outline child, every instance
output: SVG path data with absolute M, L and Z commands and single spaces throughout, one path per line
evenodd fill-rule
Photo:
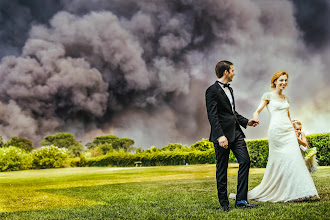
M 317 165 L 316 154 L 317 152 L 315 147 L 311 149 L 309 148 L 307 140 L 304 132 L 301 131 L 302 127 L 302 124 L 297 120 L 293 120 L 292 122 L 295 130 L 298 142 L 300 144 L 300 148 L 303 156 L 305 160 L 306 164 L 307 167 L 310 172 L 315 172 L 317 169 Z

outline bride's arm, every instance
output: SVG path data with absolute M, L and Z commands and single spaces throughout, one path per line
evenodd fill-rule
M 259 115 L 264 108 L 269 102 L 268 100 L 261 100 L 261 101 L 255 112 L 253 114 L 253 119 L 259 122 Z
M 288 112 L 288 116 L 291 123 L 292 125 L 292 120 L 291 119 L 289 109 Z

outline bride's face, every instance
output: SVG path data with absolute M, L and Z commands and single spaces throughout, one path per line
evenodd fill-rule
M 285 89 L 285 87 L 286 87 L 288 83 L 288 79 L 287 75 L 283 75 L 281 76 L 275 81 L 276 87 L 276 89 L 280 89 L 281 90 Z

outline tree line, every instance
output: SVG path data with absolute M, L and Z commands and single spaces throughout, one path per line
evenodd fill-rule
M 94 157 L 98 156 L 105 155 L 109 152 L 117 151 L 122 150 L 120 151 L 131 152 L 135 150 L 134 146 L 134 140 L 127 138 L 121 138 L 114 135 L 104 135 L 95 137 L 92 142 L 87 143 L 84 147 L 80 142 L 75 139 L 74 135 L 68 133 L 62 132 L 54 135 L 49 135 L 45 137 L 40 143 L 41 146 L 50 146 L 52 145 L 57 147 L 66 149 L 70 158 L 78 157 L 82 154 L 86 154 L 89 156 Z M 30 152 L 35 149 L 32 141 L 26 138 L 20 137 L 13 137 L 5 143 L 0 135 L 0 148 L 6 148 L 11 146 L 16 147 L 25 151 L 26 152 Z

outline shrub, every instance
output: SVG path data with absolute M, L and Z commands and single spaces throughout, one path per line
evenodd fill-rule
M 82 154 L 79 155 L 81 156 L 71 159 L 70 166 L 73 167 L 85 167 L 86 165 L 86 159 L 84 155 Z
M 32 166 L 32 158 L 30 154 L 26 152 L 22 149 L 12 146 L 11 146 L 4 148 L 0 148 L 0 170 L 3 171 L 14 171 L 19 170 L 30 169 Z
M 176 143 L 171 143 L 169 144 L 160 150 L 165 151 L 181 151 L 185 148 L 182 144 Z
M 65 160 L 68 156 L 67 150 L 64 148 L 59 148 L 55 146 L 51 145 L 49 146 L 45 146 L 35 150 L 31 152 L 33 160 L 33 164 L 35 168 L 50 168 L 63 167 L 64 165 Z
M 99 147 L 94 147 L 96 148 L 89 149 L 88 152 L 90 153 L 90 157 L 96 157 L 104 155 L 104 154 L 103 150 Z
M 193 150 L 208 151 L 206 150 L 214 149 L 214 147 L 213 143 L 209 141 L 206 139 L 201 139 L 203 140 L 199 141 L 192 145 L 191 146 L 190 148 Z

